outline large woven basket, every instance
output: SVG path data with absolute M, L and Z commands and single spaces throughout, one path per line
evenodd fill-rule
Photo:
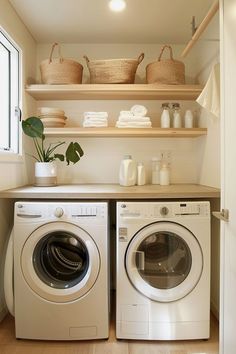
M 47 84 L 81 84 L 82 78 L 83 66 L 79 63 L 71 59 L 64 59 L 61 55 L 60 51 L 60 47 L 58 43 L 54 43 L 52 47 L 49 59 L 43 60 L 40 65 L 40 68 L 42 83 Z M 52 59 L 53 52 L 56 46 L 58 46 L 59 57 Z
M 115 59 L 93 60 L 89 60 L 87 56 L 83 56 L 86 60 L 87 64 L 90 74 L 90 83 L 98 84 L 111 83 L 123 83 L 125 84 L 134 83 L 135 79 L 136 69 L 137 71 L 138 66 L 142 61 L 144 57 L 144 53 L 141 53 L 138 59 Z
M 146 80 L 148 84 L 154 83 L 163 84 L 168 84 L 172 85 L 185 84 L 185 67 L 183 62 L 173 59 L 173 54 L 171 46 L 166 45 L 162 47 L 158 60 L 155 62 L 148 64 L 146 68 Z M 161 59 L 162 56 L 165 49 L 169 49 L 170 55 L 170 59 Z

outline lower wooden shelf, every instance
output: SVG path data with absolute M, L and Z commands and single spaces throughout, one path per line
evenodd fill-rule
M 207 134 L 207 129 L 205 128 L 168 128 L 117 128 L 113 127 L 101 128 L 94 128 L 72 127 L 68 127 L 66 128 L 45 128 L 44 132 L 46 136 L 60 136 L 71 137 L 75 136 L 86 137 L 145 137 L 150 138 L 154 137 L 173 138 L 190 138 L 202 136 Z

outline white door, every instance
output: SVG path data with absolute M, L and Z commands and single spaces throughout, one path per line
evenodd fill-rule
M 229 222 L 221 222 L 222 243 L 221 248 L 221 336 L 220 340 L 221 354 L 232 354 L 236 353 L 236 256 L 236 0 L 222 0 L 221 25 L 221 54 L 222 70 L 221 74 L 222 82 L 222 155 L 222 208 L 229 208 Z

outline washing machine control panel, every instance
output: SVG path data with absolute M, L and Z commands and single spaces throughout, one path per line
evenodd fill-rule
M 59 207 L 57 207 L 54 212 L 54 215 L 58 218 L 62 217 L 64 213 L 64 212 L 63 208 Z

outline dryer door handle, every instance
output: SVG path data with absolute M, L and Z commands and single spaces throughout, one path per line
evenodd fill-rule
M 145 268 L 145 253 L 142 251 L 135 251 L 134 254 L 135 254 L 135 258 L 138 271 L 139 270 L 144 270 Z

